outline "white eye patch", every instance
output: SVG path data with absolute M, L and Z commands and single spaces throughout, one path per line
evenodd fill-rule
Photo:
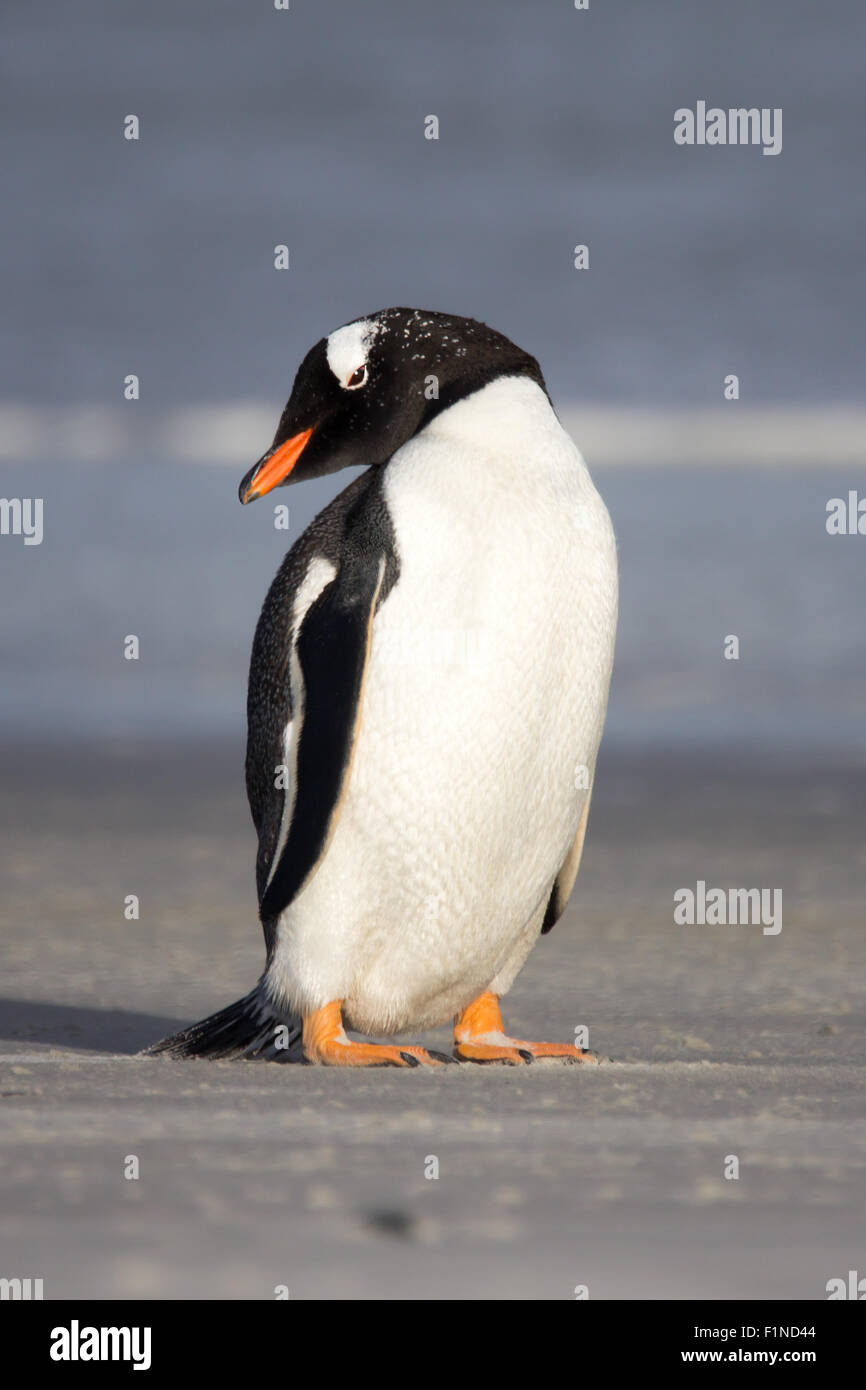
M 338 328 L 328 337 L 326 353 L 328 366 L 344 389 L 356 389 L 365 383 L 367 376 L 367 355 L 379 328 L 378 324 L 371 320 L 363 320 Z

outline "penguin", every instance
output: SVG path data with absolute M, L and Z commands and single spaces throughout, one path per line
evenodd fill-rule
M 396 306 L 349 322 L 318 342 L 302 360 L 271 446 L 242 479 L 238 495 L 244 506 L 280 487 L 359 465 L 367 467 L 319 514 L 291 548 L 267 594 L 254 637 L 249 675 L 246 786 L 258 843 L 256 882 L 267 956 L 263 975 L 246 998 L 148 1049 L 175 1057 L 261 1057 L 343 1067 L 596 1061 L 595 1055 L 568 1043 L 526 1041 L 507 1034 L 499 1007 L 540 936 L 549 932 L 565 910 L 580 864 L 613 661 L 618 595 L 616 546 L 611 521 L 580 452 L 557 418 L 537 360 L 480 320 Z M 452 1054 L 397 1042 L 363 1040 L 436 1027 L 454 1021 Z

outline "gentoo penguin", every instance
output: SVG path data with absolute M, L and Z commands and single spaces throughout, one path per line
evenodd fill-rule
M 595 1060 L 574 1045 L 520 1040 L 506 1034 L 499 1007 L 540 934 L 550 931 L 565 908 L 579 867 L 611 673 L 617 613 L 617 554 L 609 516 L 577 448 L 554 413 L 537 360 L 480 321 L 436 312 L 391 308 L 348 323 L 317 343 L 302 361 L 272 445 L 239 485 L 246 504 L 278 487 L 360 464 L 369 467 L 319 514 L 290 550 L 267 595 L 254 638 L 248 690 L 247 790 L 258 839 L 257 888 L 268 957 L 264 974 L 248 997 L 150 1049 L 178 1056 L 266 1056 L 335 1066 L 438 1065 L 452 1058 L 417 1046 L 350 1040 L 345 1030 L 388 1036 L 453 1021 L 454 1060 L 523 1065 L 536 1059 Z

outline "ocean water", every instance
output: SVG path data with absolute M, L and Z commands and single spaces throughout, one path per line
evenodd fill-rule
M 283 399 L 299 357 L 321 335 L 358 314 L 400 302 L 485 318 L 537 354 L 559 399 L 691 406 L 719 405 L 725 373 L 740 375 L 744 401 L 861 400 L 866 297 L 864 156 L 866 9 L 856 0 L 621 0 L 576 11 L 569 0 L 436 0 L 295 0 L 281 13 L 267 0 L 85 0 L 27 5 L 17 0 L 4 15 L 4 257 L 9 268 L 0 333 L 4 401 L 119 403 L 125 373 L 142 377 L 141 413 L 201 400 Z M 783 152 L 767 158 L 758 147 L 677 147 L 673 111 L 697 103 L 783 109 Z M 276 244 L 289 245 L 290 270 L 272 268 Z M 589 246 L 589 270 L 572 268 L 576 244 Z M 127 114 L 140 118 L 139 141 L 122 138 Z M 424 140 L 424 120 L 439 118 L 439 140 Z
M 0 738 L 108 739 L 126 746 L 161 738 L 227 736 L 242 750 L 247 666 L 255 621 L 268 585 L 289 543 L 347 475 L 289 488 L 242 510 L 235 495 L 241 472 L 141 458 L 120 471 L 112 464 L 33 467 L 32 479 L 45 499 L 43 543 L 29 548 L 19 536 L 0 542 L 0 591 L 3 595 L 3 670 Z M 840 470 L 706 469 L 697 472 L 616 467 L 594 472 L 618 533 L 622 608 L 606 738 L 613 744 L 775 749 L 788 760 L 825 753 L 844 763 L 861 763 L 865 752 L 863 709 L 866 667 L 862 616 L 865 536 L 826 534 L 826 500 L 847 494 L 850 477 Z M 291 533 L 275 530 L 272 501 L 289 503 Z M 124 660 L 124 638 L 139 637 L 139 660 Z M 739 660 L 724 658 L 725 637 L 739 637 Z
M 45 541 L 38 547 L 0 536 L 2 737 L 140 739 L 215 734 L 242 740 L 246 663 L 258 607 L 287 542 L 265 505 L 239 511 L 235 485 L 268 440 L 239 429 L 237 467 L 189 461 L 197 450 L 155 447 L 176 412 L 200 411 L 202 437 L 219 412 L 269 407 L 275 422 L 302 354 L 320 335 L 357 314 L 394 302 L 448 309 L 487 319 L 538 355 L 555 399 L 579 425 L 579 407 L 712 415 L 722 404 L 723 377 L 738 374 L 743 406 L 848 408 L 862 405 L 866 313 L 864 7 L 851 0 L 592 2 L 584 13 L 563 0 L 418 3 L 293 0 L 287 13 L 243 0 L 83 0 L 73 7 L 53 3 L 7 7 L 3 81 L 5 293 L 0 329 L 1 496 L 45 498 Z M 741 448 L 735 466 L 645 470 L 636 437 L 634 467 L 596 468 L 620 541 L 623 610 L 607 737 L 616 742 L 746 744 L 862 755 L 864 538 L 826 536 L 825 501 L 862 483 L 862 470 L 827 465 L 818 431 L 813 469 L 759 469 Z M 673 144 L 673 110 L 697 103 L 783 109 L 783 152 L 767 158 L 758 147 L 682 148 Z M 293 537 L 345 478 L 288 491 Z M 130 409 L 123 436 L 101 433 L 107 412 Z M 123 405 L 126 374 L 140 376 L 141 399 Z M 741 636 L 740 661 L 721 658 L 725 635 Z M 123 637 L 140 637 L 140 661 L 122 660 Z M 289 246 L 290 270 L 273 269 L 274 246 Z M 140 140 L 122 138 L 126 115 L 139 115 Z M 575 244 L 589 246 L 589 270 L 573 269 Z M 425 117 L 439 116 L 439 141 L 424 140 Z

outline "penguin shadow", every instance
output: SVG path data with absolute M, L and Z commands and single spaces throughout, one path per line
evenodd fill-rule
M 87 1006 L 54 1004 L 38 1001 L 0 998 L 0 1042 L 21 1045 L 46 1044 L 75 1052 L 132 1055 L 183 1026 L 183 1022 L 171 1017 L 121 1010 L 101 1009 Z

